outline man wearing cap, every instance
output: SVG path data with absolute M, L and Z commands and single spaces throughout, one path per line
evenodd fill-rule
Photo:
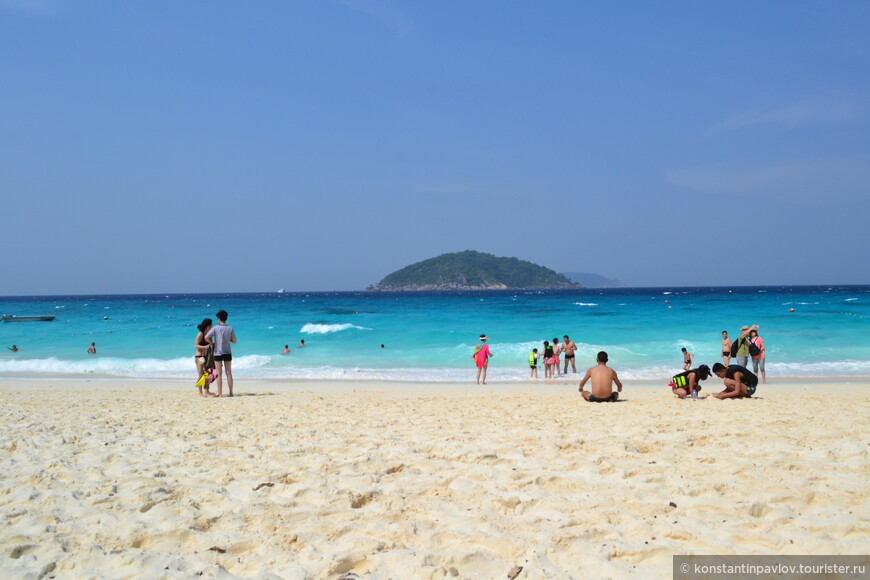
M 486 384 L 486 377 L 488 362 L 488 358 L 493 356 L 487 343 L 488 338 L 485 334 L 481 334 L 479 339 L 480 343 L 476 345 L 472 358 L 475 362 L 477 369 L 477 384 Z
M 748 362 L 750 353 L 748 336 L 752 329 L 758 329 L 758 325 L 747 326 L 745 325 L 740 328 L 741 333 L 735 342 L 739 345 L 736 352 L 737 364 L 745 368 Z

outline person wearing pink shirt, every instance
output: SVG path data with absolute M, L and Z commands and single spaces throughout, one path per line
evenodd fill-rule
M 488 337 L 483 333 L 480 337 L 480 344 L 476 345 L 472 358 L 475 362 L 477 369 L 477 384 L 486 384 L 486 376 L 488 364 L 488 359 L 493 356 L 487 343 Z
M 749 342 L 759 348 L 758 354 L 752 356 L 753 372 L 758 374 L 760 368 L 760 374 L 762 378 L 762 383 L 766 385 L 765 357 L 765 346 L 763 338 L 759 336 L 757 330 L 754 329 L 749 332 Z

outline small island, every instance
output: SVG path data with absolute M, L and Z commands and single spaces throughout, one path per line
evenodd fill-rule
M 548 268 L 515 258 L 497 257 L 493 255 L 471 250 L 461 252 L 449 253 L 413 264 L 389 274 L 379 282 L 368 287 L 365 291 L 447 291 L 472 290 L 562 289 L 581 288 L 582 285 L 571 282 L 567 277 Z

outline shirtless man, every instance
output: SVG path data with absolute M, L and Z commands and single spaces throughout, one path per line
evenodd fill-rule
M 562 345 L 562 351 L 564 354 L 564 369 L 563 373 L 567 374 L 569 362 L 572 368 L 572 372 L 576 374 L 575 357 L 575 352 L 577 349 L 576 343 L 569 339 L 568 335 L 564 335 L 564 339 Z
M 616 402 L 623 387 L 615 371 L 607 366 L 608 356 L 605 351 L 600 351 L 597 356 L 598 365 L 587 370 L 586 374 L 580 383 L 579 390 L 584 399 L 589 402 Z M 592 383 L 591 386 L 591 393 L 583 390 L 584 386 L 591 378 Z M 612 383 L 616 383 L 618 392 L 613 392 Z
M 722 331 L 722 357 L 725 368 L 730 365 L 731 356 L 732 340 L 728 336 L 727 331 Z

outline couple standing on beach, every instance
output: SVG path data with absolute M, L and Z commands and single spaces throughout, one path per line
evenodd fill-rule
M 219 322 L 217 327 L 213 326 L 211 318 L 205 318 L 198 327 L 199 332 L 195 340 L 195 359 L 198 381 L 196 385 L 201 396 L 212 396 L 223 397 L 223 377 L 226 373 L 229 397 L 233 397 L 232 355 L 231 344 L 236 343 L 234 329 L 227 324 L 228 314 L 225 310 L 220 310 L 216 315 Z M 218 391 L 215 395 L 209 391 L 209 384 L 216 379 L 218 386 Z
M 766 373 L 765 369 L 766 351 L 764 340 L 758 333 L 758 324 L 750 326 L 745 325 L 740 328 L 741 333 L 736 341 L 732 342 L 726 331 L 722 331 L 722 355 L 724 366 L 729 366 L 731 358 L 737 358 L 737 364 L 748 368 L 749 357 L 752 359 L 754 373 L 761 373 L 762 382 L 766 384 Z

